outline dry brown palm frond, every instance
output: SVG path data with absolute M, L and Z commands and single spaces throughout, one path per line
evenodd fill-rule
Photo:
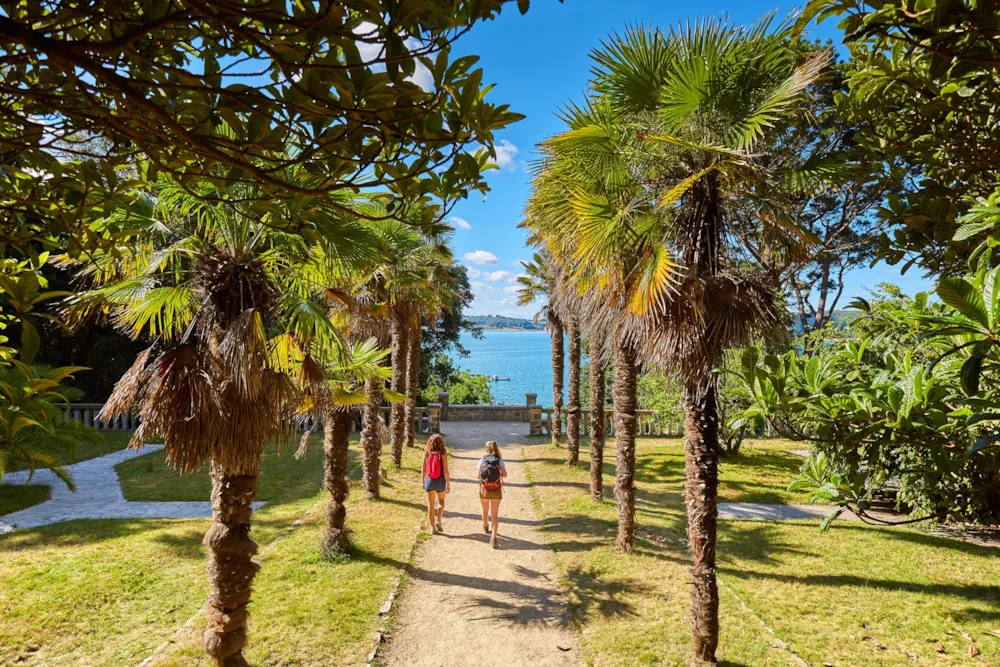
M 268 367 L 269 355 L 268 341 L 260 311 L 253 309 L 248 309 L 238 315 L 222 333 L 219 340 L 218 349 L 219 362 L 229 377 L 229 381 L 235 384 L 236 389 L 246 397 L 253 397 L 260 393 L 260 369 Z
M 136 411 L 136 405 L 141 403 L 142 397 L 152 372 L 149 362 L 153 347 L 149 347 L 139 354 L 130 369 L 118 380 L 112 392 L 98 416 L 104 422 Z
M 197 279 L 194 284 L 196 291 L 208 297 L 200 314 L 203 319 L 225 330 L 246 311 L 252 309 L 262 312 L 270 312 L 278 298 L 274 287 L 260 261 L 256 259 L 235 256 L 226 249 L 214 248 L 199 256 L 195 272 Z
M 208 363 L 194 344 L 182 344 L 167 350 L 154 363 L 155 369 L 152 373 L 139 410 L 144 433 L 164 437 L 166 461 L 183 473 L 197 469 L 212 456 L 213 431 L 226 419 L 211 371 L 214 364 Z

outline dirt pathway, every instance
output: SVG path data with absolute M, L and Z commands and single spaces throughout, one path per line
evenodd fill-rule
M 521 449 L 526 424 L 449 422 L 442 425 L 450 451 L 452 492 L 447 499 L 443 535 L 434 535 L 420 547 L 410 581 L 403 594 L 386 652 L 380 661 L 381 665 L 423 667 L 501 665 L 563 666 L 581 664 L 575 638 L 567 622 L 566 606 L 558 586 L 558 576 L 530 497 Z M 487 439 L 499 442 L 509 475 L 500 511 L 499 550 L 490 549 L 482 526 L 475 467 Z

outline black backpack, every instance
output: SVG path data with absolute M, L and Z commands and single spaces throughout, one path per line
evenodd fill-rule
M 486 455 L 483 460 L 483 464 L 478 475 L 483 486 L 493 487 L 500 486 L 501 480 L 501 473 L 500 469 L 501 459 L 493 455 Z

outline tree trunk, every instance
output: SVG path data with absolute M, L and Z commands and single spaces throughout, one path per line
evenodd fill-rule
M 419 315 L 415 315 L 413 321 L 409 323 L 410 329 L 407 338 L 407 371 L 405 389 L 407 399 L 404 408 L 405 423 L 404 428 L 404 436 L 407 447 L 413 447 L 415 443 L 415 410 L 419 389 L 419 382 L 421 351 L 421 320 Z
M 210 593 L 207 610 L 209 622 L 203 637 L 205 649 L 219 667 L 242 667 L 249 665 L 241 653 L 247 639 L 247 606 L 251 598 L 252 582 L 260 567 L 251 559 L 257 553 L 257 546 L 250 537 L 252 505 L 257 489 L 257 475 L 226 475 L 214 463 L 211 468 L 213 521 L 203 540 L 210 553 L 207 569 L 210 582 Z
M 553 374 L 553 402 L 552 419 L 551 440 L 553 444 L 561 443 L 562 421 L 562 412 L 563 399 L 562 395 L 564 372 L 564 356 L 563 327 L 562 323 L 556 315 L 550 312 L 548 319 L 548 325 L 550 329 L 552 342 L 551 362 Z
M 404 393 L 408 366 L 407 356 L 408 352 L 407 317 L 405 313 L 394 313 L 391 319 L 391 359 L 392 369 L 391 390 L 397 393 Z M 390 412 L 390 430 L 391 453 L 393 464 L 397 469 L 401 467 L 402 452 L 405 436 L 405 405 L 401 403 L 391 403 Z
M 616 540 L 615 551 L 621 553 L 631 553 L 633 544 L 635 499 L 634 476 L 635 462 L 636 418 L 636 352 L 628 340 L 620 340 L 616 342 L 614 365 L 614 390 L 616 457 L 616 506 L 618 517 L 618 531 Z
M 320 551 L 323 557 L 331 560 L 350 553 L 350 542 L 348 532 L 345 527 L 346 511 L 346 502 L 349 492 L 348 473 L 348 454 L 351 420 L 349 411 L 328 409 L 324 417 L 324 485 L 330 496 L 325 517 L 325 528 L 320 547 Z
M 691 571 L 693 576 L 692 597 L 692 629 L 695 665 L 714 665 L 719 633 L 718 611 L 719 603 L 716 575 L 717 512 L 719 445 L 718 407 L 715 387 L 696 384 L 685 389 L 685 455 L 686 499 L 688 515 L 688 538 L 694 561 Z
M 569 345 L 569 382 L 568 399 L 567 438 L 569 451 L 567 465 L 573 466 L 577 464 L 579 456 L 580 419 L 580 374 L 581 352 L 581 340 L 578 321 L 575 316 L 570 318 L 567 329 Z
M 601 360 L 601 344 L 600 339 L 597 335 L 591 334 L 589 346 L 590 368 L 590 430 L 591 434 L 590 469 L 590 485 L 591 499 L 595 502 L 603 502 L 603 459 L 605 439 L 604 431 L 605 427 L 604 403 L 605 399 L 605 373 L 603 364 Z
M 368 378 L 365 383 L 368 400 L 363 407 L 361 439 L 361 446 L 363 453 L 363 484 L 365 499 L 371 499 L 378 498 L 380 494 L 380 477 L 381 441 L 379 425 L 382 399 L 382 380 L 378 378 Z

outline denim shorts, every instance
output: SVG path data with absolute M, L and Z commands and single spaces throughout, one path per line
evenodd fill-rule
M 434 479 L 425 476 L 424 483 L 424 491 L 429 492 L 434 491 L 440 493 L 444 493 L 446 489 L 446 480 L 444 476 Z

